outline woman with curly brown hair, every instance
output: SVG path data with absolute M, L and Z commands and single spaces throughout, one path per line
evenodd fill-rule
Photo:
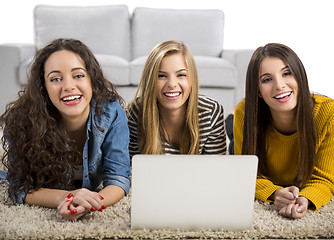
M 10 104 L 2 117 L 1 125 L 4 131 L 2 140 L 5 152 L 2 160 L 8 171 L 6 179 L 9 183 L 9 194 L 16 202 L 53 208 L 57 207 L 61 215 L 68 220 L 75 220 L 89 212 L 96 210 L 100 211 L 120 200 L 129 190 L 130 161 L 128 152 L 129 134 L 126 116 L 121 105 L 123 101 L 116 91 L 115 86 L 105 79 L 99 64 L 89 48 L 80 41 L 71 39 L 57 39 L 36 53 L 32 66 L 28 82 L 25 88 L 20 94 L 18 99 Z M 102 182 L 103 188 L 96 192 Z

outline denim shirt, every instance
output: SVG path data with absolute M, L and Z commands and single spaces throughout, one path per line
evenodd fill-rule
M 105 113 L 94 121 L 95 112 L 94 108 L 90 107 L 90 112 L 87 124 L 87 135 L 85 145 L 83 151 L 83 180 L 82 187 L 87 189 L 94 190 L 103 182 L 103 186 L 114 185 L 121 187 L 127 196 L 130 186 L 130 161 L 128 148 L 129 142 L 129 132 L 127 118 L 124 111 L 117 100 L 114 102 L 106 102 L 106 106 Z M 105 130 L 102 132 L 97 128 L 96 123 L 101 128 Z
M 93 108 L 91 103 L 89 116 L 87 124 L 86 140 L 83 152 L 83 176 L 82 187 L 94 191 L 103 181 L 103 187 L 110 185 L 115 185 L 121 187 L 127 196 L 130 186 L 130 161 L 128 148 L 129 140 L 129 132 L 127 118 L 124 111 L 117 100 L 113 102 L 107 102 L 103 105 L 105 113 L 98 117 L 94 121 L 95 113 L 95 109 Z M 18 196 L 17 202 L 23 204 L 26 194 L 22 192 Z M 101 132 L 96 125 L 96 124 L 105 131 Z

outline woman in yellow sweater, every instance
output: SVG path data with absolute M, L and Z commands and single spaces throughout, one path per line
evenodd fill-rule
M 246 79 L 246 97 L 237 106 L 235 110 L 234 126 L 235 154 L 253 154 L 258 156 L 259 160 L 258 178 L 256 188 L 256 198 L 266 202 L 274 202 L 275 208 L 280 214 L 286 217 L 299 218 L 303 217 L 308 209 L 317 210 L 328 203 L 334 194 L 334 100 L 324 96 L 314 94 L 310 94 L 305 70 L 302 63 L 294 51 L 282 44 L 268 44 L 263 47 L 259 47 L 253 54 L 248 67 Z

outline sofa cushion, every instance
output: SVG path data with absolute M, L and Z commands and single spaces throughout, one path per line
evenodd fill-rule
M 115 56 L 108 55 L 102 54 L 95 54 L 96 57 L 104 73 L 106 78 L 114 84 L 118 85 L 119 86 L 126 86 L 130 84 L 129 77 L 129 62 L 126 60 L 122 58 Z
M 57 6 L 37 5 L 34 10 L 35 38 L 37 48 L 40 49 L 54 39 L 59 38 L 71 38 L 78 39 L 85 43 L 96 54 L 108 54 L 122 57 L 128 60 L 130 59 L 130 17 L 127 5 L 97 6 L 93 6 L 81 7 L 77 6 L 73 7 L 69 6 Z
M 234 88 L 237 83 L 237 71 L 235 66 L 234 66 L 225 59 L 213 57 L 201 56 L 194 56 L 194 57 L 198 71 L 199 85 L 201 87 L 213 87 Z M 133 85 L 138 85 L 140 81 L 142 72 L 146 61 L 147 57 L 140 57 L 130 62 L 130 83 Z
M 132 21 L 132 35 L 133 59 L 144 56 L 147 56 L 154 46 L 166 40 L 180 40 L 186 43 L 190 48 L 194 55 L 208 56 L 217 57 L 221 55 L 223 49 L 224 21 L 224 13 L 219 10 L 185 10 L 165 9 L 135 8 Z
M 140 81 L 143 70 L 147 57 L 148 56 L 143 56 L 145 57 L 139 57 L 130 62 L 130 84 L 134 85 L 138 85 Z
M 21 86 L 23 86 L 27 83 L 28 73 L 30 72 L 31 64 L 33 57 L 30 58 L 20 64 L 18 68 L 18 79 Z
M 199 56 L 194 56 L 198 72 L 199 84 L 200 87 L 213 87 L 234 88 L 237 84 L 237 70 L 235 66 L 234 66 L 225 59 L 213 57 Z

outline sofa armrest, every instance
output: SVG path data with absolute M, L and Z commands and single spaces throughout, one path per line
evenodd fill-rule
M 241 49 L 239 50 L 225 49 L 222 54 L 222 58 L 226 59 L 227 60 L 236 66 L 237 70 L 237 76 L 236 97 L 236 104 L 242 99 L 244 98 L 245 94 L 245 90 L 246 74 L 248 65 L 251 57 L 254 51 L 253 49 Z
M 0 113 L 4 112 L 6 104 L 16 99 L 18 91 L 22 89 L 18 79 L 18 69 L 20 64 L 35 55 L 36 49 L 35 45 L 31 44 L 8 43 L 10 44 L 0 44 L 0 70 L 1 74 L 0 79 L 0 85 L 2 86 L 0 89 Z

